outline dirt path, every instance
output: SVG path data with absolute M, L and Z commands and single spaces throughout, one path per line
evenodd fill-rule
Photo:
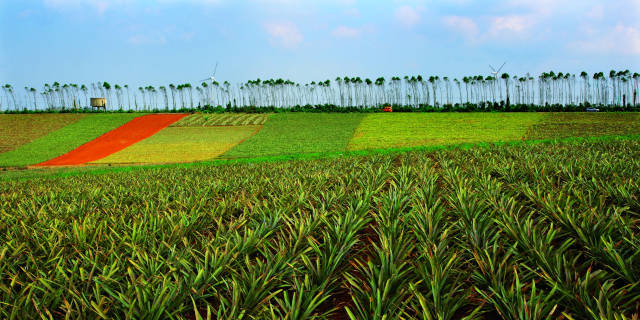
M 37 164 L 36 166 L 78 165 L 98 160 L 123 149 L 137 142 L 147 138 L 153 135 L 159 131 L 186 116 L 188 114 L 152 114 L 135 118 L 127 123 L 65 154 L 53 159 Z

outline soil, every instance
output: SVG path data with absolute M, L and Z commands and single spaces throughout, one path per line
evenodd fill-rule
M 186 116 L 188 114 L 152 114 L 135 118 L 127 123 L 65 154 L 53 159 L 38 164 L 35 166 L 50 166 L 73 165 L 78 165 L 98 160 L 123 149 L 133 144 L 149 137 L 166 127 Z

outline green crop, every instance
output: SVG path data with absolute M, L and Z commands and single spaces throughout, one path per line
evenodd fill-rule
M 169 126 L 174 127 L 198 127 L 221 126 L 231 126 L 254 125 L 261 125 L 266 122 L 270 115 L 268 114 L 253 114 L 231 113 L 226 113 L 222 114 L 193 114 L 181 119 Z
M 188 319 L 540 319 L 632 319 L 640 315 L 640 140 L 582 140 L 569 143 L 508 145 L 289 161 L 142 168 L 91 175 L 5 180 L 0 184 L 0 318 L 15 319 L 55 318 Z
M 342 114 L 320 113 L 280 113 L 269 116 L 269 120 L 265 122 L 262 129 L 257 133 L 221 156 L 221 158 L 245 158 L 250 157 L 322 152 L 344 151 L 356 128 L 365 115 L 354 113 Z

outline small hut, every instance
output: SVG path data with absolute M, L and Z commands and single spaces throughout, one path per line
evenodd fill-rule
M 99 108 L 97 109 L 103 108 L 106 112 L 106 98 L 90 98 L 90 104 L 92 108 Z

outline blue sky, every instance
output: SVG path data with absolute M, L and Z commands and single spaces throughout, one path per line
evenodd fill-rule
M 53 81 L 79 83 L 104 81 L 135 86 L 190 82 L 195 83 L 209 75 L 216 61 L 220 62 L 217 78 L 235 83 L 256 78 L 286 78 L 299 82 L 333 79 L 337 76 L 385 77 L 422 74 L 455 77 L 474 74 L 488 74 L 488 64 L 495 65 L 507 60 L 505 71 L 511 74 L 537 73 L 550 70 L 575 73 L 584 70 L 591 72 L 624 69 L 640 71 L 640 0 L 501 0 L 399 1 L 329 0 L 320 1 L 284 0 L 0 0 L 0 83 L 10 83 L 19 89 L 26 85 L 38 88 Z

